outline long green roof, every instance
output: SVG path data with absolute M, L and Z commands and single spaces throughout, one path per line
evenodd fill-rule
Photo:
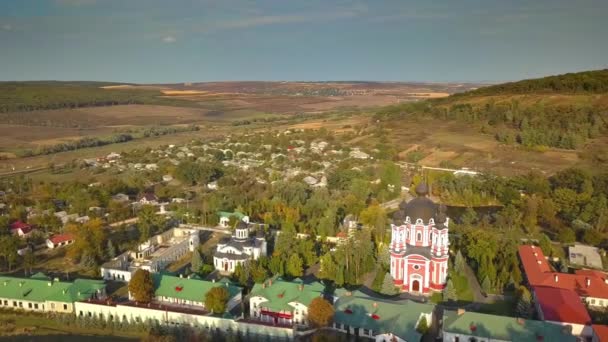
M 361 328 L 371 330 L 376 334 L 392 333 L 407 341 L 420 341 L 421 335 L 416 330 L 416 325 L 421 315 L 433 313 L 434 305 L 428 304 L 422 304 L 411 301 L 392 302 L 371 297 L 363 293 L 356 291 L 349 293 L 345 291 L 340 291 L 340 294 L 334 306 L 335 310 L 334 322 L 338 324 L 342 324 L 350 326 L 354 328 Z
M 207 281 L 195 278 L 183 278 L 162 274 L 154 274 L 155 296 L 160 297 L 167 297 L 198 302 L 204 302 L 206 293 L 214 287 L 225 287 L 228 291 L 231 298 L 242 292 L 242 288 L 228 283 L 224 283 Z
M 321 283 L 317 282 L 309 284 L 304 284 L 299 278 L 292 281 L 286 281 L 280 278 L 275 278 L 265 282 L 265 285 L 261 284 L 255 284 L 250 294 L 250 297 L 259 296 L 267 299 L 267 301 L 260 304 L 276 312 L 283 311 L 292 311 L 294 308 L 287 303 L 298 302 L 308 306 L 313 299 L 322 295 L 324 291 L 324 287 Z
M 237 219 L 242 220 L 246 215 L 238 211 L 230 212 L 223 211 L 219 211 L 217 216 L 229 218 L 233 216 L 235 216 Z
M 44 279 L 40 273 L 31 278 L 0 277 L 0 297 L 10 299 L 37 302 L 51 301 L 71 303 L 89 298 L 98 290 L 102 290 L 105 286 L 104 282 L 100 280 L 94 280 L 76 279 L 73 283 L 67 282 L 53 281 L 49 279 Z
M 576 341 L 576 338 L 570 334 L 564 332 L 563 327 L 558 325 L 541 321 L 520 319 L 509 317 L 485 314 L 473 312 L 465 312 L 460 315 L 455 311 L 449 311 L 445 310 L 443 318 L 443 328 L 445 332 L 455 333 L 473 336 L 509 341 L 526 342 L 526 341 L 535 342 L 539 341 L 541 335 L 543 341 Z

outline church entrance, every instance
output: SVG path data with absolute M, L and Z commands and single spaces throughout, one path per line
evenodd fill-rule
M 411 292 L 420 292 L 420 281 L 418 280 L 413 280 L 411 286 Z
M 224 271 L 228 271 L 228 262 L 224 262 Z

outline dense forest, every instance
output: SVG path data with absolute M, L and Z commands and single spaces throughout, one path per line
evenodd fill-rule
M 530 94 L 528 93 L 604 93 L 608 92 L 608 69 L 598 70 L 558 75 L 536 79 L 532 79 L 506 83 L 477 89 L 472 91 L 454 95 L 454 97 L 459 97 L 481 95 Z
M 608 92 L 608 70 L 602 70 L 542 78 L 535 80 L 528 80 L 489 87 L 451 96 L 447 98 L 388 107 L 378 112 L 376 118 L 381 119 L 398 118 L 409 115 L 464 122 L 478 125 L 482 133 L 493 135 L 498 141 L 508 144 L 518 144 L 530 148 L 547 147 L 570 149 L 579 149 L 588 140 L 605 134 L 608 128 L 608 122 L 606 116 L 608 109 L 605 104 L 606 95 L 562 95 L 558 98 L 542 94 L 551 91 L 558 93 L 575 93 L 582 92 L 593 93 Z
M 33 82 L 0 82 L 0 113 L 20 112 L 40 110 L 66 109 L 83 107 L 106 106 L 126 104 L 147 104 L 188 106 L 191 102 L 160 98 L 160 91 L 154 90 L 132 89 L 101 89 L 102 86 L 113 85 L 109 83 L 91 82 L 70 82 L 37 81 Z

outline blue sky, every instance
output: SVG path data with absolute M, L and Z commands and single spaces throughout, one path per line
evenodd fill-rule
M 237 80 L 363 80 L 398 81 L 505 81 L 568 72 L 608 67 L 608 0 L 388 0 L 361 1 L 311 0 L 0 0 L 0 80 L 98 80 L 146 83 Z

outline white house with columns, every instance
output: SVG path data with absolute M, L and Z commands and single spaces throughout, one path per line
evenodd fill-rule
M 199 245 L 199 231 L 195 229 L 177 227 L 169 230 L 163 233 L 152 237 L 138 246 L 134 250 L 126 252 L 101 265 L 101 275 L 104 280 L 116 280 L 128 282 L 137 269 L 143 269 L 153 273 L 159 272 L 163 270 L 170 264 L 182 258 L 186 253 L 194 251 Z

